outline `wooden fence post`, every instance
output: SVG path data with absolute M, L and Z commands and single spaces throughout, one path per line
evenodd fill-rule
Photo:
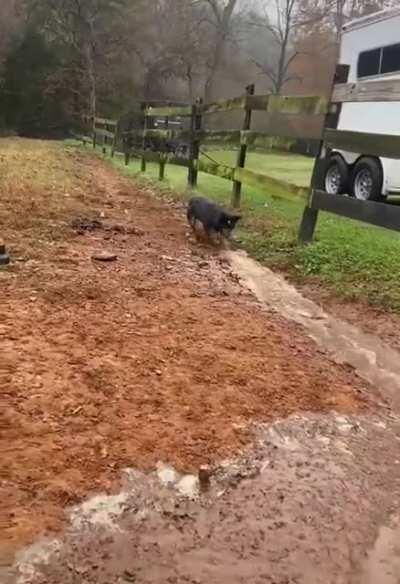
M 188 186 L 191 188 L 197 187 L 198 169 L 197 165 L 199 157 L 200 144 L 198 136 L 196 134 L 197 131 L 201 130 L 202 124 L 202 115 L 201 113 L 202 99 L 198 99 L 195 105 L 192 106 L 191 125 L 191 136 L 190 153 L 188 173 Z
M 165 174 L 166 156 L 162 153 L 161 152 L 159 159 L 159 181 L 163 181 L 164 179 Z
M 241 193 L 242 183 L 239 181 L 234 181 L 233 185 L 232 196 L 232 206 L 236 208 L 240 207 L 241 197 Z M 246 159 L 247 148 L 247 144 L 241 144 L 239 150 L 237 160 L 237 167 L 244 168 Z M 251 124 L 252 110 L 247 108 L 245 113 L 245 117 L 242 130 L 250 130 Z M 252 84 L 246 87 L 246 95 L 254 95 L 255 91 L 255 86 L 256 85 Z
M 125 146 L 125 153 L 124 151 L 125 157 L 125 166 L 128 166 L 130 162 L 131 147 L 130 144 L 131 137 L 128 134 L 128 138 L 126 139 Z
M 95 118 L 93 118 L 92 123 L 93 142 L 93 149 L 97 148 L 96 147 L 97 142 L 96 127 L 96 122 Z
M 108 138 L 105 134 L 103 134 L 102 139 L 102 150 L 103 156 L 105 156 L 107 152 Z M 104 124 L 104 130 L 107 131 L 108 131 L 108 124 Z
M 326 163 L 329 156 L 330 150 L 325 147 L 322 135 L 312 175 L 309 196 L 306 207 L 304 209 L 299 231 L 298 239 L 300 244 L 307 244 L 312 242 L 318 218 L 318 210 L 311 208 L 311 204 L 314 190 L 325 190 L 324 185 L 324 177 L 326 169 Z M 336 130 L 338 124 L 342 105 L 337 103 L 334 112 L 329 109 L 325 117 L 323 131 L 328 127 Z M 349 65 L 337 65 L 331 89 L 331 97 L 336 84 L 342 84 L 347 82 L 349 71 Z M 333 105 L 330 101 L 330 107 Z
M 123 142 L 124 160 L 125 166 L 128 166 L 130 161 L 131 142 L 132 138 L 132 121 L 128 119 L 127 127 L 123 132 Z
M 146 133 L 148 122 L 148 118 L 146 114 L 146 105 L 143 101 L 141 107 L 144 113 L 143 131 L 142 146 L 141 168 L 141 172 L 146 172 L 146 162 L 145 153 L 146 137 Z
M 111 158 L 114 158 L 118 140 L 119 134 L 119 120 L 117 120 L 117 124 L 114 127 L 114 137 L 112 142 L 111 151 Z

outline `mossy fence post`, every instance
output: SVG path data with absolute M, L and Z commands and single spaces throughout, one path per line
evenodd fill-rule
M 200 148 L 200 142 L 198 134 L 202 127 L 202 99 L 198 99 L 195 105 L 192 106 L 191 125 L 190 153 L 189 156 L 188 179 L 188 185 L 191 189 L 197 187 L 198 171 L 198 164 Z
M 242 183 L 236 180 L 233 182 L 232 197 L 232 206 L 236 208 L 240 207 Z M 247 144 L 241 143 L 238 154 L 236 167 L 241 168 L 245 167 L 247 148 Z M 252 111 L 248 106 L 245 111 L 245 116 L 242 129 L 246 131 L 250 130 L 251 126 Z M 252 84 L 246 87 L 246 96 L 250 95 L 254 95 L 255 91 L 255 86 L 256 85 Z
M 124 145 L 124 158 L 125 166 L 128 166 L 130 161 L 131 147 L 132 137 L 132 133 L 131 133 L 133 129 L 131 120 L 130 122 L 129 120 L 127 129 L 124 132 L 123 147 Z
M 159 181 L 163 181 L 165 176 L 165 168 L 167 160 L 167 154 L 165 153 L 160 153 L 159 158 Z
M 165 176 L 165 168 L 167 160 L 167 150 L 165 153 L 161 152 L 159 158 L 159 181 L 163 181 Z M 166 116 L 164 122 L 164 129 L 167 130 L 169 129 L 169 120 L 168 116 Z
M 325 190 L 324 179 L 327 161 L 329 156 L 330 150 L 324 146 L 323 135 L 319 146 L 319 150 L 315 162 L 311 180 L 309 196 L 307 203 L 304 209 L 298 235 L 299 243 L 304 245 L 312 242 L 318 218 L 319 210 L 311 207 L 313 194 L 315 190 Z M 341 111 L 341 104 L 337 103 L 333 114 L 329 106 L 325 116 L 324 123 L 324 131 L 327 127 L 335 129 L 337 128 Z M 335 84 L 344 84 L 348 81 L 349 69 L 349 65 L 337 65 L 337 66 L 331 89 L 331 97 L 334 90 Z
M 91 118 L 92 126 L 93 145 L 93 149 L 95 149 L 97 144 L 96 124 L 96 121 L 95 117 L 93 117 Z
M 117 120 L 117 122 L 114 128 L 114 137 L 112 141 L 111 150 L 111 158 L 114 158 L 119 138 L 120 127 L 119 120 Z
M 142 173 L 146 172 L 146 160 L 145 156 L 146 144 L 146 134 L 148 122 L 148 118 L 146 114 L 147 104 L 143 101 L 141 105 L 141 109 L 143 112 L 144 117 L 143 120 L 143 131 L 142 146 L 141 167 L 141 171 Z

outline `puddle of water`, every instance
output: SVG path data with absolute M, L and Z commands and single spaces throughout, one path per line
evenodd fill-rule
M 369 554 L 362 571 L 361 584 L 400 584 L 400 521 L 397 519 L 391 527 L 386 526 L 381 528 L 373 550 Z
M 119 521 L 121 517 L 127 510 L 134 509 L 136 518 L 140 520 L 146 517 L 148 511 L 145 505 L 142 509 L 136 509 L 135 498 L 135 480 L 142 483 L 139 490 L 144 488 L 143 483 L 151 491 L 151 478 L 155 476 L 160 485 L 174 490 L 178 496 L 190 499 L 197 499 L 200 493 L 198 476 L 192 475 L 181 475 L 172 467 L 160 462 L 154 474 L 147 475 L 135 469 L 125 469 L 125 473 L 128 478 L 129 484 L 128 488 L 115 495 L 97 495 L 90 498 L 70 510 L 70 531 L 78 533 L 86 529 L 92 530 L 99 528 L 115 533 L 121 531 Z M 17 555 L 15 563 L 10 573 L 10 582 L 21 584 L 28 584 L 33 581 L 38 572 L 38 567 L 48 564 L 53 558 L 54 554 L 62 550 L 62 543 L 57 540 L 42 539 L 38 542 L 26 548 Z M 15 580 L 11 572 L 19 574 Z M 0 571 L 0 581 L 9 582 L 3 579 Z M 8 571 L 4 576 L 8 576 Z
M 309 336 L 330 353 L 333 359 L 340 363 L 347 363 L 353 366 L 361 377 L 383 390 L 391 400 L 394 405 L 400 406 L 400 354 L 386 345 L 377 337 L 363 332 L 356 327 L 329 315 L 313 302 L 303 296 L 281 276 L 264 267 L 243 252 L 228 251 L 226 254 L 233 270 L 243 283 L 254 293 L 258 300 L 264 303 L 286 318 L 302 325 Z
M 122 514 L 125 511 L 130 494 L 126 492 L 119 493 L 121 494 L 111 496 L 105 495 L 100 495 L 90 498 L 82 504 L 71 510 L 71 524 L 74 529 L 79 529 L 86 525 L 103 527 L 111 529 L 117 529 L 116 521 Z
M 54 554 L 61 549 L 61 542 L 57 540 L 43 539 L 18 553 L 16 557 L 16 563 L 18 566 L 18 573 L 17 584 L 29 584 L 36 575 L 37 566 L 47 565 L 51 560 Z

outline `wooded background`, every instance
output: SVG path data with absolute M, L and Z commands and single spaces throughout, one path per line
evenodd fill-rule
M 255 81 L 259 92 L 323 95 L 328 94 L 335 64 L 341 27 L 347 20 L 395 5 L 395 0 L 0 0 L 0 132 L 29 136 L 62 137 L 79 127 L 84 116 L 94 116 L 98 112 L 110 117 L 132 111 L 134 101 L 165 99 L 190 102 L 201 96 L 206 102 L 236 95 L 248 84 Z M 216 126 L 232 127 L 232 121 L 226 118 Z M 262 130 L 262 122 L 254 118 L 253 127 Z

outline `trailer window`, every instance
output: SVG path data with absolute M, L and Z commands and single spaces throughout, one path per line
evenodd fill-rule
M 383 48 L 381 71 L 382 74 L 400 71 L 400 44 L 396 44 Z
M 358 77 L 366 77 L 371 76 L 378 75 L 380 71 L 381 57 L 381 49 L 375 49 L 373 50 L 367 51 L 360 53 L 358 63 Z

